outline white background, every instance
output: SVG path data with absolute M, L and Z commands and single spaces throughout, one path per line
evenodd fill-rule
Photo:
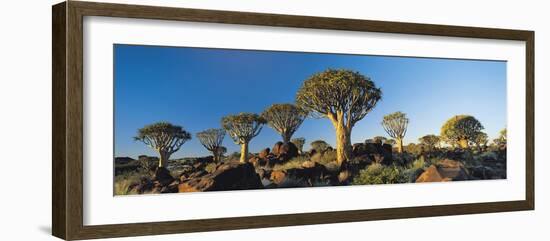
M 86 17 L 84 24 L 84 197 L 84 225 L 151 222 L 210 218 L 350 210 L 464 203 L 525 200 L 525 118 L 516 118 L 525 114 L 525 43 L 516 41 L 478 40 L 459 38 L 337 31 L 236 25 L 95 17 Z M 232 49 L 254 49 L 365 54 L 502 60 L 506 61 L 508 100 L 514 100 L 507 105 L 508 152 L 507 179 L 501 180 L 403 185 L 375 185 L 254 191 L 236 191 L 228 192 L 133 196 L 112 197 L 112 180 L 104 177 L 112 175 L 113 131 L 113 43 L 227 48 Z M 347 200 L 344 205 L 326 197 L 339 197 Z M 219 205 L 219 200 L 223 200 L 223 205 Z
M 3 228 L 0 236 L 2 240 L 56 240 L 50 236 L 51 190 L 51 63 L 50 6 L 54 1 L 12 1 L 4 3 L 0 16 L 2 33 L 0 48 L 0 103 L 1 108 L 0 127 L 3 164 L 0 173 L 3 182 L 0 203 L 0 221 Z M 548 143 L 543 137 L 548 134 L 548 108 L 543 103 L 550 101 L 548 96 L 550 72 L 544 67 L 550 64 L 549 54 L 550 32 L 547 23 L 550 19 L 543 1 L 521 1 L 510 3 L 503 1 L 379 1 L 367 3 L 363 1 L 299 1 L 295 0 L 261 1 L 178 1 L 172 0 L 163 2 L 176 2 L 179 6 L 204 8 L 341 17 L 507 28 L 530 29 L 536 31 L 536 65 L 537 131 L 536 150 L 543 150 Z M 550 167 L 542 151 L 536 152 L 536 211 L 399 220 L 248 230 L 160 236 L 154 240 L 273 240 L 290 239 L 313 240 L 366 239 L 380 240 L 384 239 L 430 240 L 434 239 L 457 240 L 471 239 L 480 240 L 547 240 L 549 236 L 546 230 L 550 216 L 549 188 L 550 178 L 544 175 Z M 151 240 L 151 237 L 128 238 L 128 240 Z M 336 203 L 339 197 L 332 197 Z

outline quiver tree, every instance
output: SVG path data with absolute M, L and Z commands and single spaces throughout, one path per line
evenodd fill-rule
M 390 114 L 383 117 L 382 125 L 384 129 L 388 135 L 395 139 L 397 146 L 397 151 L 402 154 L 403 150 L 403 139 L 406 133 L 409 120 L 404 113 L 400 112 L 397 112 Z
M 483 151 L 483 150 L 486 146 L 489 140 L 488 137 L 489 136 L 485 133 L 480 131 L 480 132 L 477 133 L 472 141 L 475 144 L 479 151 Z
M 269 107 L 262 113 L 262 117 L 266 120 L 269 126 L 275 130 L 280 134 L 282 138 L 284 143 L 290 142 L 292 136 L 303 122 L 307 115 L 307 112 L 299 108 L 292 104 L 274 104 Z
M 220 161 L 223 154 L 224 153 L 221 145 L 225 136 L 225 130 L 223 129 L 208 129 L 203 131 L 196 134 L 196 135 L 200 142 L 208 151 L 212 152 L 214 161 L 216 162 Z
M 366 116 L 375 106 L 380 99 L 382 94 L 380 89 L 376 87 L 373 81 L 368 77 L 362 75 L 358 72 L 349 70 L 339 70 L 330 69 L 315 74 L 308 79 L 304 81 L 296 96 L 296 102 L 299 107 L 311 113 L 312 116 L 317 117 L 326 118 L 330 120 L 336 131 L 336 142 L 337 160 L 338 164 L 342 164 L 346 160 L 351 160 L 352 156 L 351 133 L 355 124 Z
M 242 113 L 235 115 L 230 115 L 222 118 L 222 125 L 223 127 L 234 141 L 236 144 L 241 145 L 241 149 L 240 162 L 246 162 L 248 154 L 248 147 L 250 140 L 259 134 L 263 126 L 266 122 L 265 119 L 258 115 L 253 113 Z
M 462 148 L 469 148 L 469 142 L 473 142 L 476 137 L 480 131 L 484 129 L 482 125 L 477 119 L 472 116 L 466 115 L 457 115 L 446 121 L 446 122 L 441 128 L 441 137 L 445 139 L 445 141 L 452 145 L 457 144 Z
M 506 148 L 507 142 L 507 129 L 505 128 L 499 132 L 499 137 L 493 140 L 494 143 L 497 147 L 502 148 Z
M 438 147 L 441 140 L 439 136 L 430 134 L 431 135 L 426 135 L 418 139 L 418 140 L 422 145 L 426 146 L 429 150 L 433 150 L 437 148 Z
M 191 139 L 191 134 L 183 129 L 182 127 L 165 122 L 160 122 L 144 126 L 143 128 L 139 129 L 137 135 L 134 139 L 142 142 L 159 153 L 159 163 L 158 167 L 165 168 L 171 155 L 179 150 L 182 145 L 187 141 Z
M 298 148 L 299 155 L 300 154 L 304 153 L 303 152 L 303 147 L 305 143 L 305 138 L 301 137 L 299 138 L 295 138 L 290 141 Z

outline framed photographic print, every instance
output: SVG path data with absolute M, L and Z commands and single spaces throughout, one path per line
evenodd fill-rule
M 68 240 L 330 223 L 450 215 L 528 210 L 534 209 L 534 32 L 530 31 L 238 12 L 68 1 L 53 6 L 53 226 L 53 235 Z

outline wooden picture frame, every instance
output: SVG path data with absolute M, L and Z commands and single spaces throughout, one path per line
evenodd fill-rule
M 288 226 L 406 218 L 529 210 L 534 210 L 534 35 L 534 31 L 483 28 L 347 19 L 237 12 L 174 8 L 87 2 L 67 1 L 53 6 L 52 24 L 53 28 L 52 55 L 53 105 L 52 194 L 52 232 L 54 236 L 68 240 L 179 233 Z M 526 79 L 526 157 L 525 200 L 467 204 L 428 206 L 311 213 L 194 220 L 88 226 L 83 224 L 83 21 L 83 16 L 103 16 L 121 18 L 134 18 L 270 26 L 391 33 L 505 40 L 525 41 Z

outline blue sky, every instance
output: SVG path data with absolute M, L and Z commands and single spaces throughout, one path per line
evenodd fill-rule
M 410 120 L 405 143 L 416 142 L 419 137 L 428 134 L 439 134 L 440 128 L 447 119 L 458 114 L 469 114 L 479 119 L 491 139 L 497 136 L 499 131 L 506 126 L 506 62 L 467 60 L 377 56 L 287 52 L 147 46 L 118 45 L 114 46 L 115 56 L 114 92 L 115 106 L 115 156 L 157 155 L 154 151 L 133 139 L 138 129 L 148 124 L 160 121 L 166 121 L 182 126 L 194 136 L 172 158 L 208 155 L 195 136 L 197 132 L 210 128 L 220 128 L 220 119 L 225 115 L 246 112 L 260 113 L 273 103 L 293 103 L 297 92 L 303 81 L 313 74 L 329 68 L 344 68 L 354 70 L 370 77 L 383 92 L 383 97 L 370 114 L 356 124 L 352 133 L 352 142 L 361 142 L 376 135 L 387 136 L 380 123 L 384 115 L 397 111 L 405 112 Z M 329 120 L 307 118 L 293 137 L 305 137 L 307 150 L 311 141 L 322 139 L 335 146 L 335 132 Z M 263 148 L 270 147 L 282 138 L 272 129 L 266 125 L 259 135 L 250 142 L 250 152 L 257 152 Z M 240 150 L 227 135 L 223 143 L 228 149 L 228 153 Z

